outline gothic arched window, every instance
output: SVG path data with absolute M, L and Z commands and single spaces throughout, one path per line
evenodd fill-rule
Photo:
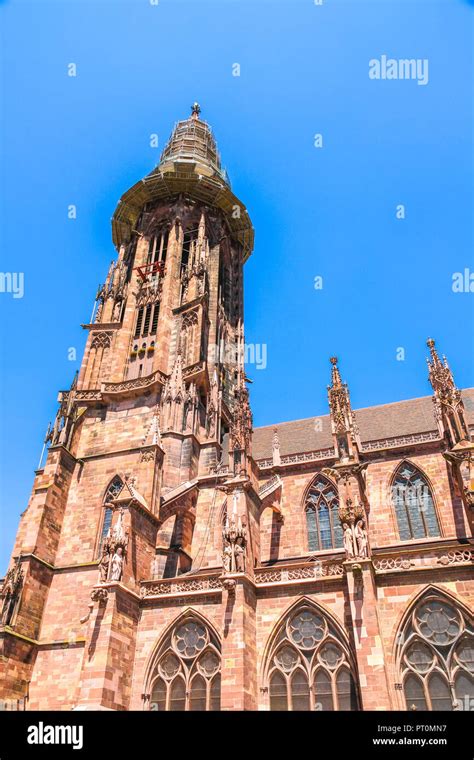
M 101 378 L 102 378 L 106 369 L 111 342 L 110 335 L 104 332 L 100 332 L 95 335 L 91 342 L 86 375 L 86 382 L 88 386 L 94 388 L 99 387 Z
M 180 342 L 183 365 L 185 367 L 194 363 L 195 357 L 195 350 L 197 339 L 198 318 L 196 312 L 189 312 L 183 317 Z
M 420 539 L 439 536 L 440 530 L 431 489 L 425 477 L 415 466 L 404 461 L 396 470 L 392 486 L 392 497 L 397 519 L 400 540 Z
M 314 552 L 326 549 L 339 548 L 343 547 L 343 532 L 338 514 L 339 504 L 337 489 L 325 476 L 318 475 L 310 487 L 305 502 L 305 509 L 309 551 Z
M 474 629 L 471 620 L 450 600 L 434 593 L 424 597 L 416 604 L 398 637 L 399 645 L 398 659 L 407 710 L 470 710 L 474 702 Z
M 281 625 L 271 650 L 268 662 L 267 671 L 270 705 L 271 711 L 350 710 L 358 710 L 357 691 L 353 674 L 352 659 L 347 645 L 334 625 L 322 612 L 307 604 L 303 604 L 293 611 Z
M 124 485 L 122 480 L 118 475 L 113 478 L 108 487 L 103 500 L 103 512 L 102 525 L 98 548 L 98 554 L 100 555 L 103 542 L 111 526 L 112 521 L 113 509 L 109 503 L 118 496 Z
M 176 623 L 159 648 L 152 674 L 150 692 L 150 711 L 220 711 L 221 674 L 221 659 L 219 642 L 201 618 L 190 616 Z

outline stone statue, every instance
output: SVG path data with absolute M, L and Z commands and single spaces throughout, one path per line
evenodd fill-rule
M 354 551 L 353 536 L 352 529 L 350 525 L 345 522 L 343 526 L 344 535 L 343 540 L 344 548 L 346 552 L 346 556 L 349 560 L 354 557 Z
M 207 417 L 208 421 L 208 436 L 209 438 L 213 438 L 215 434 L 215 412 L 213 408 L 214 407 L 210 407 Z
M 225 545 L 223 552 L 223 566 L 224 572 L 229 573 L 231 572 L 232 556 L 232 550 L 230 545 Z
M 13 567 L 7 572 L 0 597 L 3 601 L 0 622 L 1 625 L 11 625 L 18 601 L 23 587 L 24 575 L 21 565 L 21 558 L 18 557 Z
M 123 548 L 119 546 L 113 556 L 111 563 L 111 570 L 110 581 L 119 581 L 121 580 L 123 565 Z
M 108 578 L 108 574 L 110 563 L 110 555 L 108 550 L 105 546 L 102 550 L 102 555 L 99 564 L 99 582 L 103 583 L 107 582 Z
M 185 417 L 185 431 L 192 431 L 193 425 L 193 403 L 191 397 L 189 396 L 186 406 Z
M 368 543 L 367 532 L 365 528 L 364 520 L 360 520 L 356 523 L 355 530 L 355 535 L 357 543 L 357 556 L 360 558 L 367 558 L 368 554 Z
M 11 622 L 16 602 L 16 597 L 12 594 L 7 594 L 4 600 L 4 602 L 0 621 L 1 625 L 9 625 Z
M 235 562 L 235 566 L 236 572 L 240 573 L 245 571 L 245 549 L 240 543 L 236 543 L 234 548 Z
M 234 504 L 234 511 L 230 518 L 226 516 L 225 523 L 223 527 L 223 564 L 225 573 L 241 573 L 245 572 L 245 556 L 247 540 L 246 533 L 246 527 L 242 522 L 241 517 L 237 515 L 236 507 L 238 498 L 237 491 L 233 493 Z

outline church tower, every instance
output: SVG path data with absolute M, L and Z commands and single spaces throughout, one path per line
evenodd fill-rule
M 130 694 L 130 655 L 139 614 L 140 582 L 177 576 L 222 564 L 222 535 L 210 535 L 216 512 L 223 527 L 227 500 L 233 504 L 231 525 L 238 521 L 241 538 L 252 529 L 249 507 L 251 416 L 243 364 L 243 265 L 252 252 L 254 234 L 246 208 L 233 194 L 209 125 L 200 118 L 200 106 L 195 102 L 190 118 L 177 123 L 157 167 L 122 196 L 112 219 L 113 241 L 118 253 L 98 289 L 91 323 L 82 325 L 88 336 L 81 367 L 69 390 L 60 393 L 57 418 L 46 434 L 47 456 L 36 477 L 30 502 L 22 517 L 9 574 L 12 591 L 3 609 L 4 692 L 22 697 L 29 681 L 31 702 L 41 690 L 31 671 L 38 657 L 59 680 L 65 678 L 50 649 L 37 649 L 36 641 L 73 642 L 78 657 L 67 666 L 76 669 L 77 683 L 62 698 L 81 707 L 127 708 Z M 125 675 L 112 698 L 105 671 L 98 679 L 96 660 L 82 655 L 92 636 L 105 662 L 118 661 Z M 125 627 L 129 640 L 114 651 L 110 639 Z M 230 573 L 242 559 L 233 556 Z M 98 623 L 100 615 L 109 616 L 108 624 Z

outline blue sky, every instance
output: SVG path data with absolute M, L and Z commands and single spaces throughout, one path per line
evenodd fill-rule
M 343 2 L 327 0 L 317 7 L 313 0 L 193 1 L 110 0 L 49 2 L 0 1 L 2 35 L 1 222 L 2 272 L 24 272 L 24 298 L 1 292 L 1 503 L 0 574 L 6 566 L 21 512 L 26 506 L 47 422 L 55 416 L 57 390 L 68 387 L 79 364 L 86 336 L 79 324 L 89 321 L 95 291 L 114 255 L 109 222 L 120 195 L 153 168 L 176 120 L 186 117 L 194 99 L 202 104 L 202 117 L 212 125 L 235 192 L 247 206 L 256 231 L 255 250 L 245 270 L 246 342 L 267 344 L 267 369 L 248 368 L 255 425 L 327 413 L 328 357 L 336 352 L 356 408 L 428 394 L 425 339 L 431 334 L 449 358 L 459 386 L 473 385 L 472 319 L 474 294 L 452 292 L 452 273 L 474 268 L 472 214 L 473 144 L 472 3 L 463 0 Z M 369 60 L 382 57 L 429 59 L 429 82 L 368 79 Z M 406 219 L 396 219 L 397 204 L 405 204 Z M 68 205 L 77 206 L 77 220 L 67 219 Z M 149 147 L 152 133 L 159 134 L 159 150 Z M 67 77 L 68 63 L 77 65 L 77 77 Z M 316 133 L 323 135 L 323 148 L 313 146 Z M 77 361 L 67 359 L 71 346 L 77 350 Z M 323 277 L 323 289 L 314 289 L 316 276 Z M 231 75 L 234 63 L 240 63 L 240 77 Z M 396 361 L 399 347 L 405 350 L 405 361 Z

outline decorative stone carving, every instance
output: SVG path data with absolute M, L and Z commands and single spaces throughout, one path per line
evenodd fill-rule
M 163 580 L 158 583 L 147 584 L 141 586 L 140 593 L 141 598 L 153 596 L 165 596 L 177 593 L 208 592 L 214 592 L 222 590 L 222 581 L 218 576 L 203 577 L 191 578 L 178 581 L 175 579 Z
M 94 336 L 91 342 L 91 349 L 105 348 L 110 348 L 111 342 L 110 333 L 104 332 L 97 332 Z
M 140 462 L 150 462 L 155 460 L 155 449 L 153 448 L 146 448 L 141 451 L 140 458 Z
M 0 596 L 2 600 L 2 608 L 0 620 L 1 625 L 9 626 L 11 623 L 19 601 L 24 580 L 24 573 L 21 566 L 21 560 L 19 557 L 12 568 L 7 572 Z
M 459 564 L 470 563 L 474 561 L 474 550 L 459 550 L 457 551 L 453 551 L 439 557 L 438 560 L 439 564 L 446 565 L 452 565 Z
M 77 384 L 78 373 L 76 373 L 69 391 L 60 391 L 58 398 L 60 404 L 53 426 L 49 424 L 44 443 L 54 445 L 62 445 L 67 448 L 70 444 L 74 427 L 76 409 L 74 404 L 75 398 L 75 392 Z
M 280 442 L 278 433 L 278 429 L 275 427 L 273 432 L 272 445 L 272 458 L 273 466 L 277 467 L 281 465 L 280 446 Z
M 117 394 L 132 391 L 146 390 L 148 387 L 157 383 L 165 386 L 166 380 L 166 376 L 158 370 L 148 375 L 123 381 L 116 383 L 111 383 L 107 382 L 102 385 L 105 394 Z
M 308 580 L 327 577 L 341 577 L 344 573 L 344 569 L 342 563 L 328 562 L 323 562 L 319 560 L 310 565 L 291 569 L 282 569 L 267 571 L 255 570 L 255 583 L 258 585 L 262 584 L 281 583 L 288 583 L 293 581 Z
M 97 601 L 101 604 L 105 603 L 108 598 L 108 592 L 106 588 L 94 588 L 91 593 L 91 597 L 90 597 L 93 602 Z
M 242 524 L 240 516 L 237 519 L 234 513 L 231 518 L 227 517 L 225 523 L 223 530 L 223 563 L 224 573 L 245 573 L 246 549 L 247 540 L 246 533 L 246 527 Z
M 110 555 L 108 547 L 105 544 L 102 549 L 102 554 L 101 558 L 99 562 L 99 582 L 104 583 L 107 581 L 108 577 L 110 561 Z
M 218 428 L 219 412 L 221 405 L 221 399 L 222 395 L 219 386 L 219 381 L 216 369 L 214 370 L 207 399 L 206 420 L 206 429 L 208 438 L 211 439 L 218 437 Z
M 102 556 L 99 565 L 99 582 L 117 582 L 122 579 L 123 569 L 128 543 L 128 533 L 123 526 L 123 517 L 124 513 L 123 508 L 120 508 L 117 521 L 113 528 L 109 529 L 102 546 Z
M 118 546 L 113 556 L 111 561 L 111 565 L 110 580 L 116 582 L 120 581 L 122 577 L 123 567 L 123 548 L 120 546 Z
M 379 571 L 400 570 L 404 570 L 409 569 L 412 565 L 411 559 L 400 557 L 389 557 L 374 562 L 374 566 L 375 570 Z
M 347 384 L 342 382 L 337 363 L 337 357 L 331 357 L 332 371 L 332 381 L 328 389 L 328 398 L 333 438 L 337 458 L 342 463 L 353 460 L 358 461 L 358 453 L 361 447 L 360 438 L 354 413 L 351 406 L 349 392 Z
M 236 582 L 234 579 L 225 579 L 223 582 L 223 588 L 228 592 L 229 596 L 235 596 Z
M 343 528 L 343 542 L 347 559 L 366 559 L 369 555 L 368 538 L 365 520 L 365 512 L 361 504 L 354 506 L 351 499 L 346 499 L 346 506 L 341 506 L 339 510 L 339 515 Z
M 441 435 L 447 440 L 451 448 L 462 442 L 469 441 L 470 439 L 461 392 L 455 385 L 453 376 L 445 356 L 441 360 L 435 347 L 435 341 L 429 337 L 427 344 L 430 350 L 430 359 L 427 359 L 429 378 L 434 393 L 433 400 L 435 415 Z

